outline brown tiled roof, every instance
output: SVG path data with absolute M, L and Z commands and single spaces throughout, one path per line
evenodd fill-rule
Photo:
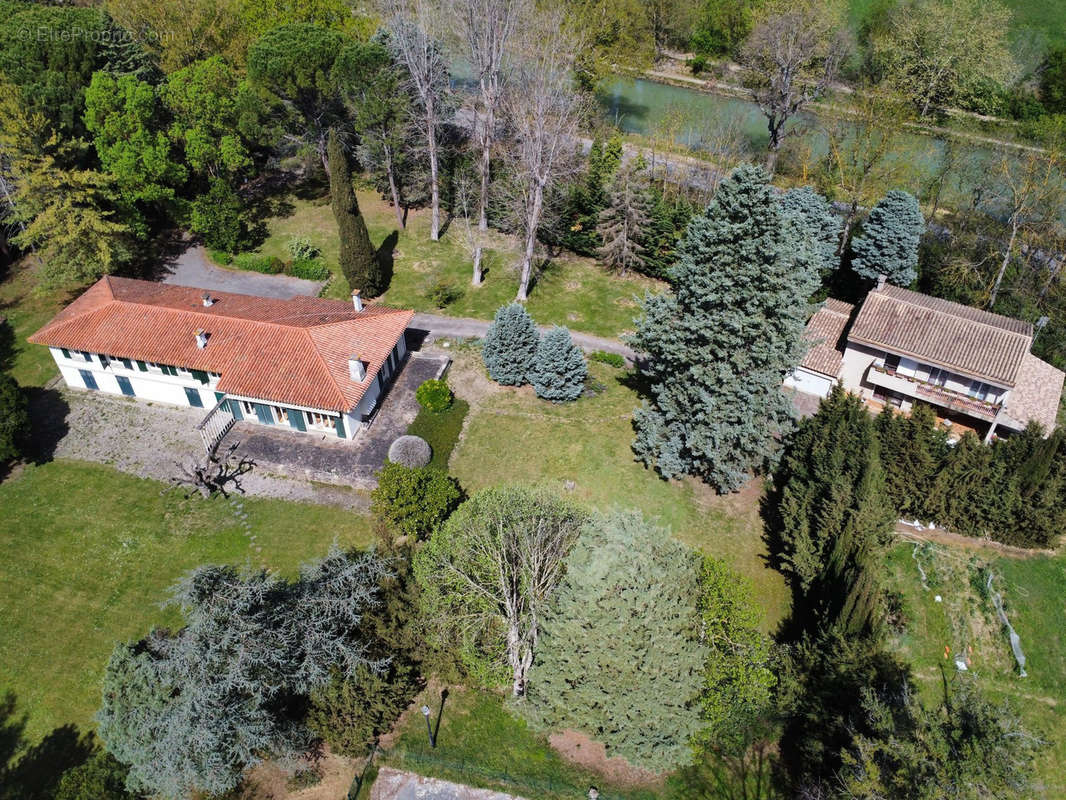
M 830 298 L 824 304 L 809 320 L 806 327 L 806 338 L 813 345 L 801 363 L 801 367 L 836 379 L 839 375 L 843 354 L 840 344 L 844 331 L 854 309 L 853 305 Z
M 1032 421 L 1039 422 L 1049 434 L 1054 429 L 1064 382 L 1065 375 L 1062 371 L 1028 353 L 1023 358 L 1016 380 L 1016 384 L 1007 397 L 1005 409 L 1005 413 L 1023 426 Z
M 105 276 L 28 339 L 34 343 L 220 373 L 218 392 L 325 410 L 349 411 L 355 408 L 407 326 L 414 313 L 370 304 L 361 313 L 345 302 L 303 296 L 287 300 L 210 291 L 214 304 L 203 306 L 201 289 Z M 367 379 L 357 383 L 350 379 L 348 359 L 357 354 L 367 365 Z M 200 328 L 208 334 L 207 347 L 197 348 L 195 333 Z
M 1032 326 L 1028 323 L 893 286 L 887 285 L 869 293 L 848 334 L 848 339 L 903 355 L 971 377 L 1013 388 L 1023 358 L 1029 351 L 1032 341 Z

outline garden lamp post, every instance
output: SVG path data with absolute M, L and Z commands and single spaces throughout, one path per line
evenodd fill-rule
M 431 711 L 428 705 L 422 705 L 421 711 L 425 718 L 427 726 L 427 731 L 431 747 L 435 748 L 435 739 L 430 720 Z

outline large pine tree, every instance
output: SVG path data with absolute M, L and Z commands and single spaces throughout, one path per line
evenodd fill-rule
M 360 291 L 364 296 L 373 297 L 383 292 L 385 288 L 383 271 L 373 249 L 354 189 L 347 156 L 335 133 L 332 129 L 329 134 L 327 149 L 329 164 L 332 209 L 338 226 L 340 238 L 340 263 L 341 269 L 351 289 Z
M 502 385 L 525 385 L 528 381 L 540 336 L 535 324 L 525 308 L 516 302 L 498 308 L 493 322 L 487 330 L 482 347 L 482 357 L 491 378 Z
M 833 212 L 832 207 L 826 199 L 809 187 L 798 187 L 785 192 L 781 197 L 781 205 L 786 214 L 792 215 L 808 236 L 813 250 L 819 261 L 818 268 L 824 277 L 834 271 L 839 265 L 840 260 L 837 254 L 842 232 L 843 220 Z
M 921 237 L 925 230 L 925 222 L 916 199 L 906 191 L 894 190 L 889 192 L 873 208 L 862 229 L 862 235 L 852 241 L 853 258 L 852 269 L 861 276 L 870 280 L 876 280 L 883 274 L 891 284 L 907 287 L 917 279 L 918 251 Z
M 802 359 L 806 345 L 802 335 L 810 308 L 806 300 L 817 286 L 817 263 L 796 223 L 782 212 L 764 169 L 745 164 L 723 182 L 707 211 L 692 220 L 679 250 L 679 259 L 672 272 L 673 292 L 648 297 L 632 345 L 647 354 L 642 370 L 650 386 L 651 400 L 634 413 L 636 455 L 667 478 L 689 474 L 699 476 L 722 491 L 738 490 L 753 469 L 763 468 L 775 454 L 775 437 L 793 426 L 791 403 L 780 389 L 785 375 Z
M 596 229 L 603 243 L 596 251 L 598 256 L 604 265 L 625 275 L 629 270 L 644 271 L 646 250 L 643 244 L 643 239 L 649 227 L 649 199 L 644 185 L 633 170 L 625 169 L 617 175 L 608 190 L 608 206 L 599 213 Z
M 529 377 L 538 397 L 555 402 L 566 402 L 578 399 L 584 390 L 584 383 L 587 376 L 587 363 L 582 352 L 572 341 L 569 330 L 564 327 L 556 326 L 542 337 L 537 347 Z

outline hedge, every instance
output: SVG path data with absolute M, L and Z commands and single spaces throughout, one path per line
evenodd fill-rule
M 330 272 L 328 268 L 322 260 L 318 258 L 310 259 L 298 259 L 291 262 L 285 271 L 291 276 L 307 280 L 318 281 L 325 280 L 330 276 Z
M 233 257 L 233 266 L 238 269 L 268 274 L 278 274 L 284 271 L 284 264 L 280 258 L 252 253 L 242 253 Z

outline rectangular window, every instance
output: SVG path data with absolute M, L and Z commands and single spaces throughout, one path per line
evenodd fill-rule
M 80 375 L 86 388 L 92 390 L 97 390 L 98 386 L 94 376 L 89 370 L 79 370 Z
M 937 386 L 945 386 L 949 373 L 942 369 L 933 367 L 930 371 L 928 382 Z
M 255 404 L 249 401 L 241 400 L 240 405 L 244 416 L 254 416 L 256 413 Z
M 138 369 L 142 372 L 148 372 L 148 365 L 143 361 L 139 360 L 136 362 Z
M 981 401 L 985 401 L 989 393 L 990 389 L 989 385 L 979 381 L 975 380 L 971 382 L 968 392 L 968 396 Z
M 135 394 L 130 380 L 124 376 L 116 376 L 117 383 L 123 395 L 131 397 L 135 396 Z
M 92 362 L 92 357 L 90 353 L 84 351 L 80 351 L 80 355 L 85 362 Z
M 191 407 L 202 408 L 203 404 L 199 391 L 193 388 L 186 387 L 184 389 L 188 402 Z
M 891 372 L 895 372 L 899 368 L 900 362 L 900 356 L 893 354 L 886 354 L 884 361 L 884 365 L 885 369 Z
M 326 414 L 318 412 L 306 412 L 309 419 L 309 424 L 314 427 L 325 428 L 334 428 L 333 418 Z
M 200 383 L 205 385 L 209 383 L 208 375 L 205 371 L 201 370 L 196 370 L 194 369 L 189 371 L 192 377 Z
M 62 353 L 64 357 L 65 358 L 69 360 L 71 357 L 70 351 L 68 349 L 64 348 L 60 348 Z
M 120 359 L 123 365 L 127 370 L 133 370 L 132 361 L 129 359 L 124 359 Z
M 288 424 L 289 422 L 287 409 L 275 406 L 270 406 L 274 421 L 280 424 Z

